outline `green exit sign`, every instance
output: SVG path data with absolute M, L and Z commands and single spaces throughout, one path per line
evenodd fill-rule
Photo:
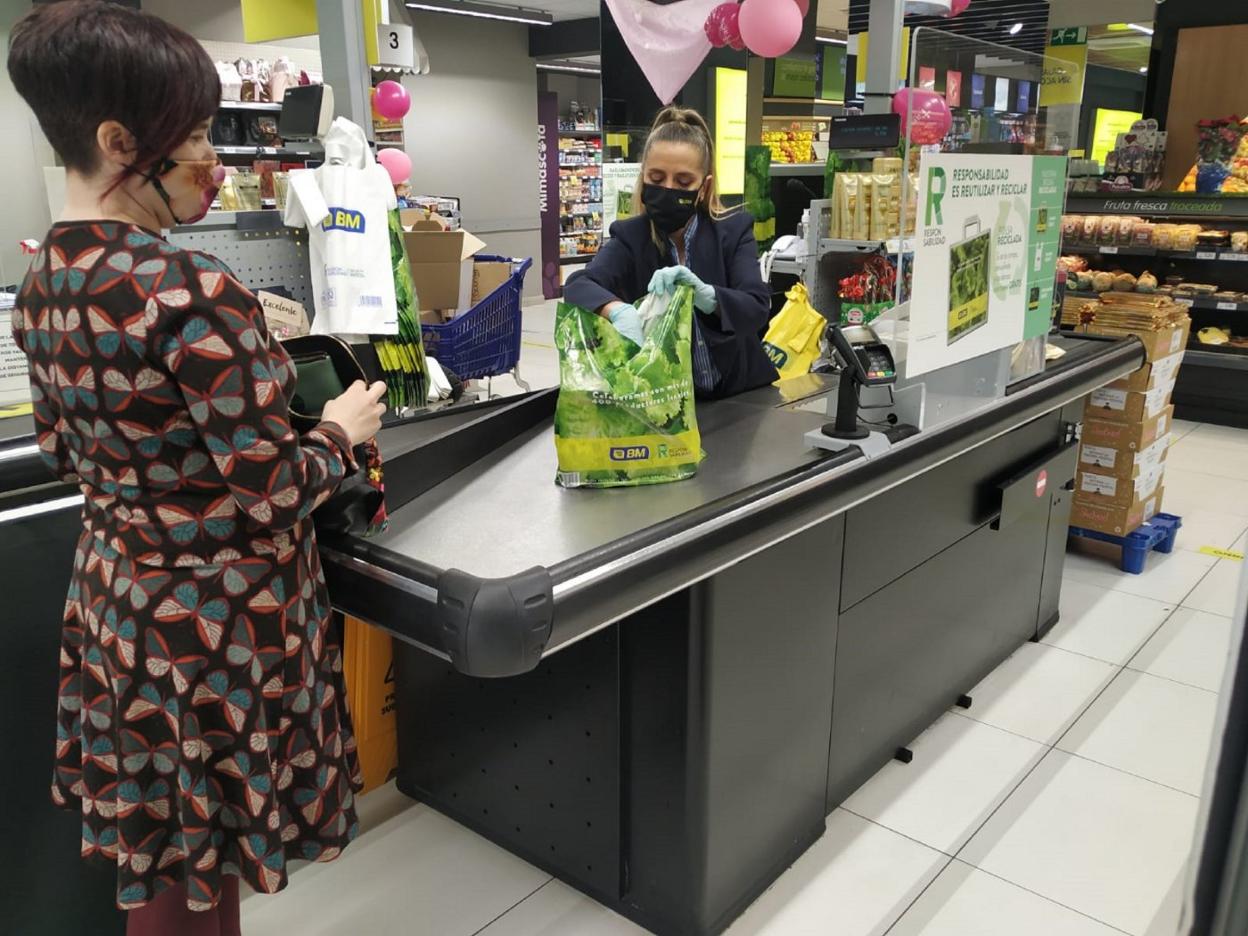
M 1083 45 L 1087 43 L 1087 26 L 1071 27 L 1051 30 L 1049 46 L 1058 46 Z

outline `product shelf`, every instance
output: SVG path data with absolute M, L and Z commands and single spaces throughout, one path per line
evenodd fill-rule
M 1189 343 L 1184 356 L 1184 364 L 1240 371 L 1248 371 L 1248 348 L 1206 345 L 1198 343 Z
M 278 102 L 260 102 L 228 101 L 222 100 L 219 104 L 220 109 L 271 112 L 280 112 L 282 109 L 282 103 Z
M 1173 260 L 1186 260 L 1248 263 L 1248 252 L 1238 252 L 1222 249 L 1200 249 L 1192 251 L 1169 250 L 1143 246 L 1095 245 L 1076 244 L 1062 247 L 1062 253 L 1070 255 L 1140 256 L 1155 257 Z
M 1160 193 L 1135 192 L 1125 193 L 1072 194 L 1067 197 L 1066 214 L 1093 214 L 1132 215 L 1190 219 L 1248 219 L 1248 196 L 1220 195 L 1200 195 L 1193 193 Z
M 1248 312 L 1248 302 L 1239 302 L 1220 300 L 1209 297 L 1173 297 L 1175 302 L 1197 311 L 1219 311 Z M 1096 301 L 1104 294 L 1093 292 L 1083 292 L 1068 290 L 1066 294 L 1067 298 Z M 1131 292 L 1136 295 L 1159 295 Z
M 287 147 L 214 145 L 214 151 L 220 155 L 233 156 L 262 156 L 301 157 L 316 156 L 320 155 L 319 151 L 311 149 L 304 150 Z
M 863 241 L 843 239 L 820 239 L 819 244 L 819 256 L 823 256 L 831 253 L 854 253 L 867 254 L 879 251 L 894 255 L 902 250 L 907 253 L 913 252 L 913 239 L 906 238 L 904 245 L 896 237 L 885 241 L 867 240 Z

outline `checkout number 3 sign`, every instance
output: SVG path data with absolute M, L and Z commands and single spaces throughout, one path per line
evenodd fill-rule
M 414 67 L 414 45 L 411 27 L 403 24 L 383 24 L 378 27 L 378 40 L 379 64 L 408 67 Z

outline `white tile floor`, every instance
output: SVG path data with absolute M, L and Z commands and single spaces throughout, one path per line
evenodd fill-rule
M 1041 643 L 1024 645 L 973 691 L 973 708 L 949 712 L 915 740 L 913 764 L 889 763 L 829 818 L 826 833 L 728 931 L 734 936 L 1173 936 L 1238 588 L 1246 562 L 1201 553 L 1201 547 L 1248 548 L 1248 432 L 1176 422 L 1163 510 L 1185 516 L 1176 553 L 1151 556 L 1144 576 L 1127 576 L 1100 550 L 1081 550 L 1068 556 L 1061 622 Z M 364 833 L 337 864 L 299 869 L 283 894 L 244 901 L 244 930 L 251 936 L 338 936 L 391 931 L 420 936 L 639 936 L 645 931 L 425 807 L 411 804 L 390 787 L 365 797 Z M 522 375 L 536 387 L 558 382 L 552 336 L 553 304 L 526 308 Z M 505 377 L 494 382 L 494 392 L 511 392 Z

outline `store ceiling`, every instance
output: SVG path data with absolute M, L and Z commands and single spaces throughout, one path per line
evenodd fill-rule
M 535 2 L 526 2 L 526 0 L 517 0 L 517 5 L 538 9 L 551 13 L 556 21 L 589 18 L 597 18 L 599 14 L 599 0 L 535 0 Z
M 1148 68 L 1152 37 L 1140 31 L 1131 29 L 1125 24 L 1089 26 L 1088 37 L 1089 41 L 1088 60 L 1089 64 L 1119 69 L 1138 73 Z M 1150 23 L 1139 23 L 1135 25 L 1152 28 Z
M 1049 10 L 1047 0 L 974 0 L 967 11 L 954 18 L 910 16 L 905 19 L 906 26 L 935 28 L 956 34 L 1032 52 L 1042 53 L 1047 42 Z M 854 34 L 868 30 L 870 0 L 850 0 L 849 13 L 849 33 Z M 1012 36 L 1008 30 L 1016 23 L 1022 23 L 1022 29 Z

